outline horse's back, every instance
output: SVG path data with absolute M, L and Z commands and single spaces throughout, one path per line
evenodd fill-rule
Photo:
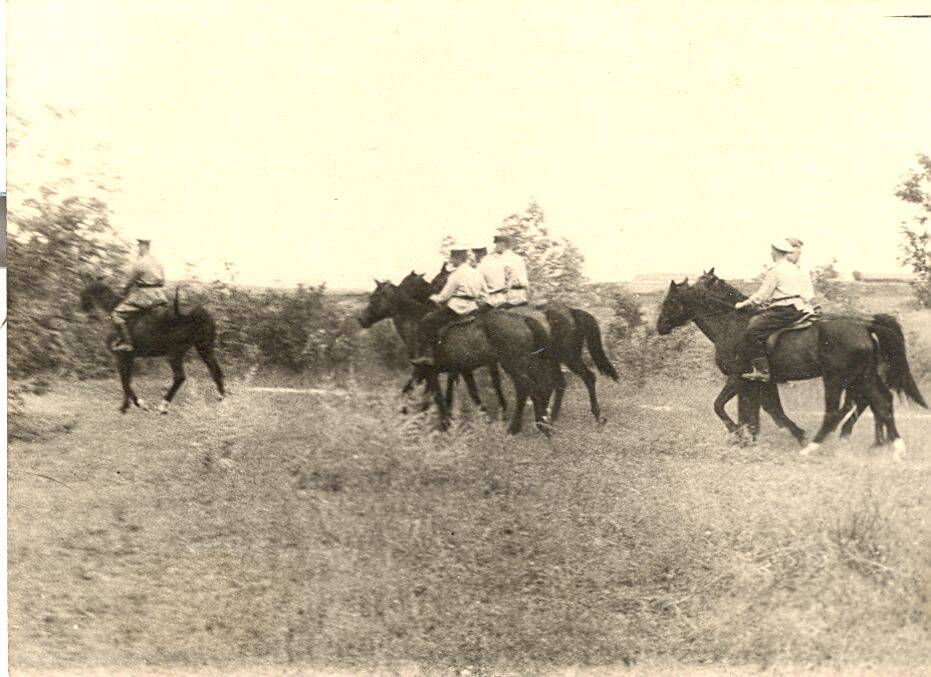
M 800 380 L 818 376 L 825 364 L 831 364 L 831 369 L 840 369 L 849 364 L 872 354 L 874 346 L 867 325 L 861 317 L 832 315 L 818 321 L 808 328 L 781 331 L 770 354 L 772 372 L 780 380 Z
M 505 312 L 531 318 L 538 322 L 543 328 L 547 334 L 551 334 L 552 328 L 545 309 L 529 305 L 508 308 Z

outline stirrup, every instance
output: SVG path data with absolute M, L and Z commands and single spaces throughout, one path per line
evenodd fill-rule
M 118 342 L 114 342 L 111 346 L 111 352 L 133 352 L 135 348 L 131 345 L 120 341 Z
M 752 371 L 748 373 L 742 374 L 742 378 L 752 381 L 764 382 L 768 382 L 770 380 L 770 376 L 768 373 L 758 370 L 754 367 Z

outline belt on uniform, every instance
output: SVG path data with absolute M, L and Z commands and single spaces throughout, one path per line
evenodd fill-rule
M 527 287 L 523 285 L 519 285 L 515 286 L 511 286 L 510 289 L 515 290 L 523 290 L 527 289 Z
M 802 299 L 801 295 L 790 295 L 781 297 L 774 298 L 769 300 L 769 303 L 777 302 L 782 301 L 793 299 Z
M 464 295 L 454 295 L 453 298 L 456 298 L 465 300 L 469 300 L 473 301 L 477 300 L 476 297 L 472 296 Z
M 134 285 L 138 288 L 161 288 L 165 285 L 161 284 L 145 284 L 137 283 Z

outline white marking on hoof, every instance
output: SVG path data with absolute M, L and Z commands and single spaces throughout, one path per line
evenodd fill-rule
M 167 414 L 169 409 L 170 403 L 166 400 L 162 400 L 158 407 L 158 412 L 162 414 Z
M 144 400 L 140 398 L 141 399 L 137 399 L 135 403 L 137 407 L 143 410 L 148 411 L 149 409 L 148 405 Z
M 900 461 L 906 452 L 906 446 L 902 438 L 897 438 L 893 443 L 893 457 L 895 461 Z
M 805 457 L 809 456 L 811 453 L 815 452 L 820 448 L 820 444 L 812 442 L 810 443 L 799 452 L 800 456 Z

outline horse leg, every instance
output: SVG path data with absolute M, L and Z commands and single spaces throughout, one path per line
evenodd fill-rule
M 798 443 L 803 446 L 805 439 L 805 431 L 787 416 L 783 409 L 779 395 L 778 386 L 775 384 L 765 384 L 760 387 L 760 401 L 763 408 L 779 427 L 788 429 Z
M 463 378 L 466 384 L 469 395 L 478 408 L 482 413 L 487 414 L 487 409 L 482 402 L 474 376 L 470 370 L 462 373 Z
M 521 431 L 524 408 L 528 397 L 528 390 L 526 385 L 521 378 L 514 378 L 515 394 L 515 407 L 512 416 L 511 423 L 508 430 L 509 434 L 516 435 Z
M 226 394 L 223 373 L 214 355 L 214 348 L 212 344 L 207 344 L 197 345 L 196 348 L 198 354 L 208 369 L 218 391 L 218 400 L 222 400 Z
M 818 449 L 823 441 L 838 425 L 843 415 L 840 405 L 840 398 L 844 388 L 844 383 L 841 377 L 833 375 L 823 377 L 825 392 L 824 390 L 825 410 L 822 424 L 811 443 L 800 451 L 800 455 L 806 456 Z
M 506 401 L 503 393 L 501 379 L 500 370 L 497 363 L 493 363 L 488 366 L 491 380 L 499 405 L 499 415 L 501 420 L 505 420 L 507 408 Z
M 531 399 L 534 410 L 535 423 L 538 430 L 548 438 L 552 436 L 553 430 L 550 417 L 547 415 L 549 398 L 550 393 L 546 391 L 542 392 L 537 392 L 531 395 Z
M 877 426 L 877 436 L 884 426 L 887 440 L 893 444 L 895 457 L 898 461 L 906 450 L 905 444 L 899 434 L 894 419 L 892 393 L 884 386 L 879 384 L 877 375 L 873 373 L 862 380 L 861 391 L 868 401 L 875 418 L 880 422 Z
M 714 402 L 713 408 L 716 414 L 726 427 L 729 433 L 735 433 L 738 429 L 738 425 L 731 419 L 724 406 L 738 393 L 738 385 L 735 381 L 741 377 L 737 376 L 730 376 L 726 381 L 724 386 Z
M 159 412 L 163 414 L 167 414 L 171 401 L 186 379 L 183 363 L 184 359 L 184 352 L 171 354 L 168 360 L 173 373 L 173 382 L 163 399 L 158 408 Z
M 582 379 L 588 391 L 591 411 L 597 422 L 600 424 L 606 423 L 606 419 L 601 416 L 600 408 L 597 397 L 596 390 L 596 375 L 590 370 L 589 370 L 580 357 L 574 357 L 566 363 L 570 370 Z
M 434 370 L 427 378 L 427 388 L 428 392 L 432 393 L 438 409 L 439 423 L 439 429 L 443 431 L 447 430 L 449 426 L 449 412 L 446 406 L 446 402 L 445 397 L 440 386 L 438 374 Z
M 561 407 L 566 385 L 565 377 L 562 371 L 561 366 L 557 364 L 553 372 L 553 376 L 555 383 L 553 399 L 552 405 L 549 410 L 550 420 L 555 421 L 558 417 L 561 411 Z
M 750 383 L 740 379 L 737 386 L 738 390 L 738 413 L 739 431 L 745 431 L 749 434 L 751 442 L 755 441 L 760 429 L 759 410 L 760 404 L 759 389 L 756 383 Z
M 131 382 L 132 366 L 133 360 L 131 356 L 121 354 L 116 357 L 118 371 L 120 378 L 124 396 L 123 402 L 120 408 L 120 413 L 125 413 L 129 408 L 131 403 L 140 406 L 139 401 L 131 387 Z
M 841 408 L 843 416 L 843 423 L 840 434 L 840 439 L 845 441 L 849 439 L 855 425 L 868 405 L 868 402 L 859 389 L 853 386 L 849 386 L 845 391 L 843 404 Z M 873 417 L 877 424 L 876 430 L 877 434 L 877 442 L 882 433 L 881 423 L 877 417 Z
M 455 373 L 450 373 L 447 377 L 445 400 L 447 409 L 452 410 L 453 402 L 455 385 L 458 379 L 459 374 Z

